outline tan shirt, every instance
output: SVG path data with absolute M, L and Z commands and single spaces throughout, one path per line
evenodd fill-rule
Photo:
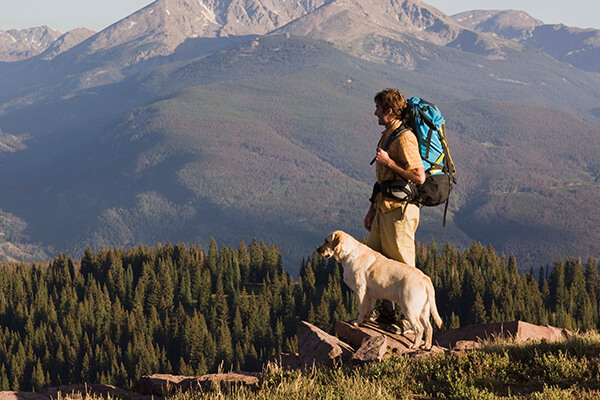
M 403 169 L 409 170 L 423 167 L 423 163 L 419 153 L 419 145 L 415 134 L 409 129 L 401 134 L 399 137 L 392 142 L 387 151 L 391 159 L 397 163 Z M 374 208 L 384 213 L 388 212 L 404 205 L 405 202 L 386 197 L 380 192 L 375 199 Z M 376 178 L 379 183 L 388 180 L 397 180 L 402 179 L 389 168 L 378 162 L 376 164 Z M 402 124 L 399 122 L 382 132 L 382 135 L 377 147 L 380 148 L 385 142 L 388 137 Z

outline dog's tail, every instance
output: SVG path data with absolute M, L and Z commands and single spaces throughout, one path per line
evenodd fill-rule
M 435 290 L 432 283 L 430 278 L 427 276 L 427 281 L 426 290 L 430 307 L 431 313 L 438 328 L 441 328 L 442 324 L 442 320 L 438 312 L 436 304 L 435 295 Z

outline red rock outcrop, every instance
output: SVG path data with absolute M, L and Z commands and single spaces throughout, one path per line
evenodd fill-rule
M 571 331 L 550 326 L 540 326 L 521 321 L 515 321 L 513 322 L 507 322 L 486 324 L 466 326 L 461 328 L 439 331 L 434 335 L 434 342 L 443 347 L 453 348 L 457 342 L 466 340 L 477 341 L 498 338 L 512 338 L 518 341 L 535 340 L 540 340 L 555 341 L 567 338 L 573 335 Z

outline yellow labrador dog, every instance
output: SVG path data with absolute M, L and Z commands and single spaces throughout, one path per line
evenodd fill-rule
M 369 318 L 373 310 L 373 299 L 381 299 L 391 301 L 397 304 L 407 320 L 411 323 L 415 332 L 415 338 L 411 348 L 418 349 L 422 343 L 423 332 L 425 335 L 425 348 L 429 350 L 432 346 L 433 329 L 429 319 L 432 314 L 437 326 L 441 327 L 442 321 L 437 310 L 435 298 L 435 291 L 430 278 L 417 268 L 388 258 L 364 245 L 343 231 L 335 231 L 326 237 L 324 244 L 317 248 L 318 253 L 326 257 L 333 257 L 342 264 L 344 270 L 343 277 L 345 283 L 358 295 L 359 315 L 355 325 L 363 323 Z

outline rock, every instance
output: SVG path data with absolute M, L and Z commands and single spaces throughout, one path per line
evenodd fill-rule
M 358 364 L 362 364 L 377 361 L 381 361 L 386 353 L 388 348 L 387 341 L 387 336 L 383 335 L 365 337 L 362 342 L 361 346 L 359 348 L 355 353 L 353 357 L 353 362 Z
M 290 354 L 288 353 L 283 353 L 276 356 L 271 356 L 268 360 L 268 362 L 275 365 L 275 366 L 284 370 L 295 370 L 300 369 L 299 356 L 297 353 Z
M 458 340 L 454 345 L 451 350 L 454 351 L 468 351 L 477 350 L 481 348 L 483 346 L 479 342 L 471 340 Z
M 68 395 L 74 395 L 79 397 L 86 398 L 86 395 L 90 395 L 96 398 L 105 398 L 129 400 L 151 400 L 151 396 L 146 396 L 130 391 L 125 390 L 111 385 L 99 384 L 95 384 L 83 385 L 80 384 L 76 385 L 66 385 L 47 388 L 44 392 L 49 399 L 54 400 L 61 398 L 63 399 Z
M 427 351 L 423 350 L 416 351 L 409 353 L 406 354 L 409 358 L 414 359 L 418 359 L 426 357 L 428 357 L 433 354 L 438 353 L 444 353 L 448 351 L 448 349 L 433 345 L 431 349 Z
M 4 391 L 0 391 L 0 400 L 48 400 L 49 398 L 42 393 L 30 392 L 26 392 Z
M 224 385 L 239 384 L 248 387 L 254 387 L 258 386 L 259 380 L 256 373 L 242 372 L 231 372 L 227 373 L 208 374 L 192 380 L 185 380 L 180 383 L 180 386 L 184 392 L 186 390 L 197 388 L 199 384 L 202 388 L 207 389 L 219 385 Z
M 357 327 L 346 322 L 340 321 L 336 325 L 336 333 L 341 339 L 346 341 L 353 346 L 358 347 L 361 345 L 363 340 L 368 337 L 374 337 L 382 335 L 386 336 L 388 349 L 391 349 L 394 354 L 406 354 L 418 351 L 410 348 L 414 339 L 414 334 L 410 333 L 396 334 L 386 331 L 383 326 L 371 321 L 363 324 Z
M 299 361 L 299 367 L 304 368 L 314 365 L 332 366 L 336 363 L 350 363 L 354 352 L 352 347 L 333 336 L 328 334 L 315 326 L 302 320 L 298 325 L 297 330 Z
M 564 339 L 573 335 L 573 333 L 567 330 L 550 326 L 540 326 L 521 321 L 515 321 L 513 322 L 507 322 L 477 325 L 468 326 L 461 328 L 437 332 L 434 336 L 434 342 L 441 346 L 451 348 L 456 346 L 457 342 L 464 340 L 478 341 L 495 338 L 513 338 L 518 341 L 533 340 L 543 340 L 554 341 Z
M 162 396 L 167 393 L 172 393 L 177 389 L 182 381 L 189 379 L 195 379 L 195 377 L 187 376 L 178 376 L 166 374 L 155 374 L 147 376 L 142 376 L 138 381 L 134 383 L 133 390 L 138 393 L 145 395 Z
M 256 373 L 242 372 L 225 373 L 209 374 L 198 377 L 184 376 L 179 376 L 164 374 L 156 374 L 148 376 L 144 376 L 134 384 L 134 390 L 139 393 L 155 396 L 163 396 L 168 393 L 183 392 L 200 388 L 208 389 L 216 385 L 235 384 L 240 384 L 246 386 L 254 386 L 258 385 L 259 380 Z

